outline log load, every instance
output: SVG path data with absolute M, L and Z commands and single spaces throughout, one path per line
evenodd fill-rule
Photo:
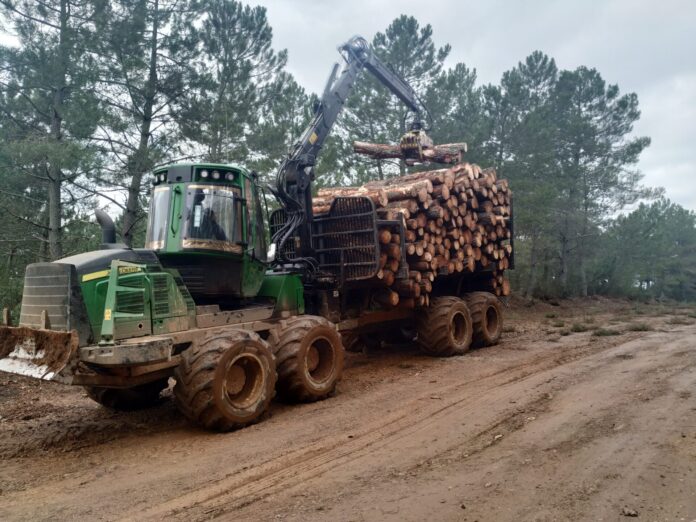
M 467 143 L 453 143 L 451 144 L 436 145 L 431 148 L 424 148 L 421 152 L 421 159 L 425 161 L 448 164 L 461 163 L 463 154 L 467 152 Z M 375 159 L 403 158 L 403 151 L 399 145 L 379 144 L 370 143 L 355 141 L 353 145 L 354 152 L 365 155 Z
M 383 307 L 410 307 L 428 306 L 434 282 L 439 277 L 460 273 L 472 275 L 477 290 L 487 290 L 499 296 L 507 296 L 510 292 L 509 282 L 504 273 L 509 266 L 512 253 L 510 221 L 512 193 L 506 180 L 498 179 L 494 168 L 481 169 L 478 165 L 461 162 L 451 167 L 412 173 L 404 176 L 370 182 L 360 187 L 321 188 L 313 203 L 314 214 L 327 213 L 334 198 L 345 196 L 366 196 L 375 204 L 378 219 L 400 222 L 401 226 L 381 224 L 378 228 L 378 239 L 381 252 L 378 271 L 374 278 L 377 290 L 372 298 Z M 355 149 L 375 157 L 392 157 L 387 145 L 363 144 L 356 142 Z M 448 154 L 462 144 L 443 145 L 442 154 Z

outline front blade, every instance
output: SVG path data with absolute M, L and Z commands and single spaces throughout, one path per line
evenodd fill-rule
M 12 327 L 0 326 L 0 370 L 11 373 L 47 380 L 54 380 L 68 383 L 72 380 L 73 366 L 70 362 L 76 362 L 76 355 L 78 344 L 78 336 L 76 331 L 68 332 L 36 329 L 25 327 Z

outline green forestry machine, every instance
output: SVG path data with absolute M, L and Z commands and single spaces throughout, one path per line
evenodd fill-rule
M 310 124 L 281 165 L 273 192 L 281 206 L 268 218 L 272 241 L 267 249 L 263 201 L 256 175 L 239 166 L 220 164 L 174 164 L 155 170 L 145 248 L 134 250 L 116 242 L 113 221 L 102 211 L 96 213 L 104 235 L 102 249 L 27 267 L 19 325 L 12 326 L 6 309 L 0 329 L 0 370 L 84 387 L 91 398 L 107 407 L 124 411 L 155 404 L 171 378 L 175 378 L 174 399 L 181 412 L 194 423 L 209 429 L 225 431 L 253 423 L 265 412 L 276 391 L 289 400 L 314 401 L 332 394 L 344 368 L 343 340 L 374 339 L 369 331 L 399 332 L 413 339 L 412 325 L 416 313 L 427 316 L 428 310 L 384 309 L 370 300 L 370 282 L 379 268 L 378 218 L 373 202 L 367 197 L 338 197 L 327 214 L 313 215 L 311 186 L 316 158 L 360 72 L 365 68 L 384 84 L 415 114 L 411 130 L 401 139 L 403 158 L 417 161 L 420 149 L 432 146 L 420 123 L 424 108 L 412 88 L 376 58 L 364 39 L 356 36 L 339 48 L 345 62 L 340 72 L 336 63 Z M 472 339 L 471 317 L 461 297 L 462 283 L 454 280 L 442 285 L 438 295 L 447 296 L 436 309 L 440 355 L 465 351 Z M 420 344 L 436 341 L 421 336 Z

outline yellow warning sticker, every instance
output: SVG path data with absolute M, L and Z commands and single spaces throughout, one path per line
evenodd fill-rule
M 106 308 L 104 312 L 104 320 L 107 321 L 111 320 L 112 312 L 113 311 L 109 308 Z
M 309 138 L 309 140 L 310 144 L 314 145 L 318 139 L 318 135 L 314 132 L 313 131 Z
M 103 270 L 83 275 L 82 278 L 82 282 L 87 282 L 92 280 L 101 278 L 109 276 L 110 270 L 106 269 L 108 270 Z

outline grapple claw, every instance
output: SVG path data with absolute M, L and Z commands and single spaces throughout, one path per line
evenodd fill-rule
M 423 150 L 429 149 L 433 147 L 433 140 L 421 129 L 409 130 L 400 140 L 400 148 L 404 159 L 410 160 L 423 161 Z

